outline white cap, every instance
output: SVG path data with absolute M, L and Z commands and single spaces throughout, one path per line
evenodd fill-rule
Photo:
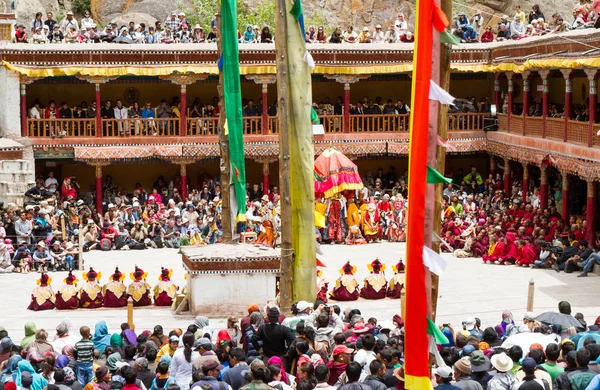
M 298 312 L 302 312 L 307 309 L 311 308 L 312 305 L 309 303 L 305 301 L 299 301 L 296 305 Z

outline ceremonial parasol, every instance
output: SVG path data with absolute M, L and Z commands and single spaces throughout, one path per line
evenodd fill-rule
M 316 159 L 314 164 L 315 174 L 315 192 L 320 192 L 324 194 L 325 198 L 330 198 L 337 194 L 346 190 L 359 190 L 363 188 L 363 184 L 359 174 L 357 166 L 353 162 L 340 152 L 332 148 L 328 148 Z

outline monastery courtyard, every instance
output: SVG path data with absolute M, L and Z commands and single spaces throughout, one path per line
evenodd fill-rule
M 450 323 L 456 326 L 469 316 L 480 318 L 484 326 L 494 326 L 500 322 L 502 310 L 508 309 L 513 312 L 515 319 L 520 321 L 526 308 L 528 281 L 533 278 L 536 284 L 534 313 L 556 310 L 559 301 L 568 300 L 572 305 L 573 313 L 582 312 L 589 324 L 600 314 L 600 302 L 597 298 L 598 275 L 592 274 L 587 278 L 577 278 L 575 274 L 557 273 L 553 270 L 536 270 L 511 266 L 493 266 L 483 264 L 480 259 L 461 259 L 445 254 L 449 266 L 440 279 L 437 324 Z M 109 309 L 62 311 L 57 310 L 36 312 L 26 310 L 38 273 L 24 274 L 1 274 L 0 295 L 6 297 L 3 304 L 4 314 L 0 322 L 18 342 L 22 335 L 23 324 L 32 319 L 38 328 L 45 328 L 53 338 L 55 327 L 65 318 L 71 318 L 76 329 L 85 324 L 93 327 L 97 320 L 106 319 L 111 332 L 118 330 L 119 325 L 127 320 L 126 309 Z M 85 254 L 86 269 L 91 266 L 102 274 L 101 281 L 103 285 L 117 264 L 126 276 L 125 284 L 130 283 L 129 274 L 136 264 L 149 274 L 148 281 L 153 287 L 156 283 L 161 266 L 174 267 L 173 280 L 180 286 L 184 284 L 181 256 L 173 249 L 134 251 L 89 252 Z M 360 284 L 368 273 L 367 264 L 377 256 L 386 266 L 386 278 L 392 275 L 391 267 L 400 257 L 404 257 L 405 244 L 393 244 L 385 242 L 361 246 L 322 245 L 323 261 L 329 266 L 322 271 L 332 287 L 339 275 L 338 271 L 347 260 L 357 267 L 356 277 Z M 138 330 L 152 329 L 156 324 L 162 324 L 165 330 L 177 327 L 185 328 L 193 319 L 189 312 L 182 315 L 176 315 L 168 308 L 140 308 L 134 310 L 134 321 Z M 392 316 L 400 311 L 400 301 L 387 299 L 374 301 L 361 300 L 349 303 L 339 302 L 343 311 L 348 305 L 360 309 L 365 317 L 375 317 L 381 320 L 391 320 Z M 61 286 L 67 273 L 54 271 L 52 285 L 55 290 Z M 210 313 L 203 313 L 211 318 L 211 327 L 224 328 L 224 318 L 213 318 Z M 82 285 L 81 272 L 75 272 Z

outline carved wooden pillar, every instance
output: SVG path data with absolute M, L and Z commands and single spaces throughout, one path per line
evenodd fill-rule
M 562 72 L 565 82 L 565 87 L 564 122 L 564 142 L 567 142 L 568 138 L 568 121 L 571 115 L 572 95 L 572 86 L 571 73 L 571 69 L 561 69 L 561 74 Z
M 523 194 L 522 198 L 525 203 L 527 200 L 527 195 L 529 187 L 529 174 L 528 163 L 522 163 L 523 169 L 523 173 L 522 190 Z
M 562 208 L 561 213 L 564 223 L 568 225 L 569 219 L 569 187 L 568 172 L 562 172 Z
M 594 134 L 593 130 L 593 126 L 596 120 L 597 106 L 597 82 L 596 77 L 597 73 L 597 69 L 585 69 L 585 72 L 588 78 L 589 82 L 589 107 L 588 140 L 588 147 L 593 147 L 593 138 Z
M 548 116 L 549 110 L 549 101 L 548 97 L 549 89 L 548 76 L 551 71 L 549 70 L 539 70 L 538 73 L 542 79 L 543 90 L 542 93 L 542 138 L 546 138 L 546 134 L 547 128 L 546 120 Z
M 512 78 L 515 74 L 512 72 L 506 72 L 506 76 L 508 81 L 507 98 L 508 113 L 507 120 L 507 128 L 508 132 L 511 132 L 511 117 L 513 113 L 513 83 Z
M 332 75 L 326 74 L 324 78 L 332 79 L 339 83 L 344 83 L 344 101 L 343 124 L 343 129 L 344 133 L 350 133 L 350 84 L 366 79 L 370 77 L 370 75 Z
M 504 160 L 504 167 L 505 165 L 504 174 L 504 191 L 507 196 L 511 196 L 511 191 L 510 172 L 510 161 L 507 157 Z
M 530 93 L 530 81 L 529 76 L 530 78 L 531 72 L 529 71 L 525 71 L 522 73 L 523 85 L 523 111 L 522 115 L 523 119 L 523 124 L 522 135 L 525 136 L 527 129 L 527 117 L 529 113 Z
M 39 79 L 39 78 L 30 77 L 26 76 L 20 76 L 20 118 L 21 136 L 25 137 L 29 135 L 27 126 L 28 120 L 27 122 L 28 116 L 27 108 L 26 89 L 28 84 L 32 84 L 35 81 Z
M 208 74 L 181 74 L 177 73 L 175 74 L 159 76 L 162 80 L 167 80 L 172 83 L 180 86 L 180 113 L 179 136 L 183 137 L 187 135 L 187 86 L 193 84 L 199 80 L 205 80 L 208 76 Z
M 500 101 L 501 97 L 501 93 L 500 82 L 501 73 L 497 73 L 495 74 L 494 87 L 494 104 L 496 107 L 497 112 L 501 112 Z
M 268 85 L 276 83 L 277 79 L 276 75 L 245 75 L 246 79 L 254 81 L 257 84 L 262 84 L 262 97 L 261 101 L 262 107 L 262 135 L 271 134 L 272 132 L 269 125 L 268 112 Z
M 542 162 L 540 169 L 541 174 L 540 181 L 541 179 L 540 190 L 540 207 L 543 211 L 548 208 L 548 182 L 547 169 L 547 165 Z
M 101 102 L 101 96 L 100 85 L 116 79 L 119 77 L 90 76 L 75 76 L 80 80 L 95 84 L 95 92 L 96 110 L 95 121 L 96 133 L 96 137 L 102 137 L 103 135 L 102 123 L 101 112 L 102 107 Z

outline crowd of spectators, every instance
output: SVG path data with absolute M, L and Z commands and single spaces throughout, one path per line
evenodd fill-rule
M 524 39 L 528 37 L 559 33 L 589 28 L 599 28 L 600 2 L 589 0 L 581 0 L 573 7 L 572 19 L 566 19 L 558 13 L 553 13 L 550 19 L 546 17 L 538 4 L 534 4 L 528 14 L 523 11 L 520 5 L 515 6 L 515 13 L 512 18 L 507 15 L 503 15 L 495 28 L 489 23 L 485 24 L 483 13 L 476 9 L 470 18 L 463 12 L 458 13 L 453 24 L 453 33 L 464 43 L 475 43 L 480 42 L 485 43 Z
M 111 20 L 103 29 L 92 19 L 90 11 L 86 10 L 81 21 L 77 20 L 73 12 L 69 11 L 62 22 L 55 21 L 53 13 L 48 11 L 46 20 L 42 20 L 43 13 L 38 12 L 29 27 L 21 23 L 15 25 L 14 42 L 39 44 L 58 43 L 119 43 L 123 44 L 182 43 L 216 43 L 218 30 L 215 17 L 206 29 L 198 24 L 192 25 L 187 21 L 185 12 L 172 11 L 164 22 L 156 21 L 153 26 L 131 21 L 125 26 Z M 366 26 L 358 33 L 350 25 L 344 32 L 341 27 L 334 28 L 330 34 L 326 33 L 324 26 L 309 26 L 306 32 L 306 43 L 391 43 L 414 42 L 414 35 L 409 29 L 403 13 L 399 13 L 395 21 L 384 31 L 381 25 L 376 25 L 372 32 L 370 27 Z M 275 38 L 268 25 L 262 28 L 248 24 L 243 31 L 238 30 L 238 43 L 273 43 Z
M 37 328 L 32 320 L 24 325 L 24 336 L 0 330 L 0 360 L 2 372 L 0 386 L 1 390 L 79 390 L 83 389 L 168 390 L 315 390 L 405 390 L 405 331 L 403 318 L 397 314 L 390 319 L 364 316 L 360 310 L 326 303 L 300 301 L 293 305 L 291 317 L 284 315 L 274 302 L 268 302 L 262 311 L 255 302 L 248 306 L 248 314 L 240 319 L 230 316 L 224 329 L 213 329 L 207 316 L 199 316 L 186 328 L 165 331 L 160 324 L 148 331 L 148 324 L 139 324 L 133 329 L 126 323 L 111 333 L 105 321 L 96 322 L 93 333 L 89 325 L 74 329 L 71 320 L 62 321 L 53 332 Z M 430 352 L 432 367 L 430 386 L 443 390 L 530 390 L 597 390 L 600 385 L 599 317 L 589 326 L 581 313 L 571 315 L 571 305 L 564 300 L 558 304 L 560 322 L 545 320 L 545 316 L 527 312 L 516 322 L 511 311 L 504 311 L 498 323 L 484 324 L 477 318 L 467 317 L 459 327 L 445 324 L 431 330 L 435 335 Z M 567 319 L 571 325 L 563 325 Z

